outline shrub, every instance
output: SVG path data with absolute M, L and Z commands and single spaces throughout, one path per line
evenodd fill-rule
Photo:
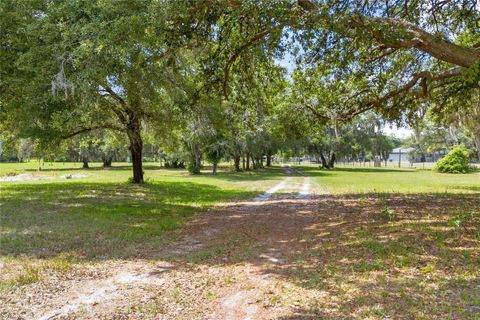
M 188 170 L 190 174 L 200 174 L 201 170 L 200 166 L 196 163 L 193 161 L 191 162 L 189 162 L 187 166 L 187 170 Z
M 456 147 L 452 150 L 445 156 L 441 159 L 437 161 L 435 168 L 438 171 L 444 173 L 466 173 L 470 171 L 468 164 L 469 153 L 464 148 L 460 147 Z

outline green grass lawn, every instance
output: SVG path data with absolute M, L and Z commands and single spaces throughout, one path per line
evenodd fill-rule
M 388 168 L 358 167 L 340 167 L 333 170 L 322 170 L 315 166 L 301 166 L 302 170 L 308 175 L 312 177 L 316 188 L 337 194 L 378 193 L 480 193 L 480 171 L 467 174 L 448 174 L 440 173 L 429 170 L 402 169 Z

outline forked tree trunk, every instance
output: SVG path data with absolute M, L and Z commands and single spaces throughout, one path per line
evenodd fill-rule
M 320 153 L 320 158 L 322 163 L 322 167 L 326 169 L 330 169 L 330 168 L 323 154 L 324 153 Z
M 133 182 L 138 184 L 144 182 L 143 171 L 142 156 L 143 142 L 141 136 L 140 126 L 140 122 L 137 118 L 133 118 L 130 122 L 127 129 L 127 133 L 129 138 L 130 144 L 129 148 L 131 153 L 132 164 L 133 172 Z

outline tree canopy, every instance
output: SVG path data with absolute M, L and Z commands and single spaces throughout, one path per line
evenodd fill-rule
M 39 0 L 24 2 L 5 0 L 0 3 L 0 118 L 1 127 L 22 138 L 33 138 L 48 144 L 92 132 L 117 132 L 127 137 L 133 168 L 133 181 L 143 182 L 142 155 L 145 135 L 150 132 L 178 154 L 190 153 L 193 171 L 197 173 L 202 151 L 207 151 L 211 158 L 220 151 L 233 157 L 238 170 L 241 155 L 246 154 L 256 167 L 263 162 L 263 155 L 270 156 L 282 141 L 301 135 L 306 139 L 326 130 L 334 130 L 335 140 L 340 139 L 338 131 L 356 116 L 372 111 L 386 120 L 412 124 L 427 107 L 439 122 L 465 126 L 478 147 L 477 113 L 480 79 L 480 9 L 477 1 L 435 0 L 397 1 L 297 0 L 161 1 L 152 0 L 126 1 Z M 286 54 L 295 58 L 295 69 L 291 74 L 277 64 Z M 292 117 L 291 110 L 296 110 L 303 117 Z M 211 137 L 216 137 L 226 143 L 213 143 Z M 327 134 L 318 138 L 325 145 Z M 327 145 L 338 146 L 332 139 Z

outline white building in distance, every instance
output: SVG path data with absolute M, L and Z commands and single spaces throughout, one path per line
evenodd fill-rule
M 391 162 L 410 162 L 410 158 L 409 153 L 415 150 L 414 148 L 403 148 L 399 147 L 401 148 L 396 148 L 392 150 L 393 151 L 389 154 L 388 161 Z

